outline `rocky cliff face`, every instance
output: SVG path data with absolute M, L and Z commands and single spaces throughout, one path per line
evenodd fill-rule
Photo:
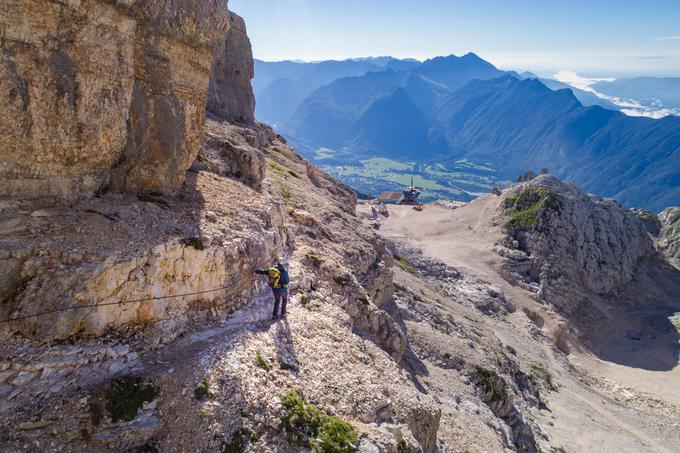
M 118 191 L 174 193 L 182 186 L 185 174 L 199 150 L 214 49 L 227 33 L 231 24 L 226 0 L 183 0 L 171 3 L 161 0 L 137 2 L 92 0 L 72 2 L 13 0 L 3 6 L 0 17 L 3 33 L 0 51 L 0 92 L 9 102 L 3 109 L 0 137 L 0 175 L 3 179 L 0 194 L 16 196 L 54 196 L 68 200 L 90 195 L 106 186 Z
M 659 216 L 662 227 L 660 234 L 661 241 L 661 245 L 667 255 L 676 265 L 680 265 L 680 207 L 669 207 L 662 212 Z
M 245 21 L 235 13 L 230 13 L 230 28 L 226 38 L 219 41 L 214 50 L 207 109 L 211 112 L 222 118 L 230 121 L 249 124 L 254 122 L 255 99 L 251 87 L 251 81 L 254 76 L 254 66 L 250 43 L 247 35 Z
M 541 176 L 531 181 L 518 184 L 507 192 L 502 206 L 501 219 L 510 234 L 508 245 L 520 251 L 520 254 L 510 254 L 513 264 L 525 277 L 526 283 L 539 285 L 538 297 L 568 313 L 574 313 L 580 310 L 588 310 L 592 296 L 612 296 L 631 280 L 639 261 L 654 254 L 654 248 L 644 223 L 637 214 L 617 202 L 587 195 L 576 187 L 550 176 Z

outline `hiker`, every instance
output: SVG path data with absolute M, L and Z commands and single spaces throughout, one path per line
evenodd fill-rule
M 273 267 L 266 269 L 259 269 L 254 272 L 257 274 L 268 276 L 268 282 L 273 291 L 274 297 L 274 307 L 272 320 L 273 318 L 275 320 L 279 318 L 279 305 L 281 308 L 280 317 L 285 317 L 288 298 L 288 292 L 289 276 L 286 267 L 286 263 L 284 259 L 280 258 Z

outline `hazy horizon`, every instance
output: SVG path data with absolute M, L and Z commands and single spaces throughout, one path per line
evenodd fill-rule
M 322 3 L 306 0 L 297 0 L 285 3 L 280 0 L 230 0 L 230 9 L 245 18 L 255 57 L 265 61 L 297 60 L 302 61 L 340 60 L 380 56 L 423 60 L 437 56 L 473 52 L 503 70 L 532 71 L 544 76 L 567 70 L 589 77 L 621 77 L 641 75 L 680 77 L 680 14 L 680 3 L 666 0 L 657 0 L 633 5 L 607 0 L 595 3 L 579 0 L 565 4 L 545 4 L 536 0 L 524 0 L 510 4 L 497 0 L 485 0 L 471 4 L 433 0 L 416 3 L 402 0 L 377 0 L 367 4 L 355 0 L 345 1 L 329 0 Z

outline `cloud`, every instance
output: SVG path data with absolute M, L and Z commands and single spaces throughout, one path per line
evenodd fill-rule
M 654 38 L 654 41 L 674 41 L 679 40 L 680 42 L 680 35 L 675 35 L 677 36 L 671 36 Z
M 661 56 L 652 55 L 648 56 L 640 56 L 634 57 L 638 59 L 649 60 L 659 60 L 669 58 L 666 56 Z

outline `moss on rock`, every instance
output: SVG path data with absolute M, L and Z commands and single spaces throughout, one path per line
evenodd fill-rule
M 528 187 L 514 195 L 509 196 L 503 203 L 503 207 L 510 216 L 510 218 L 505 225 L 511 228 L 531 228 L 538 224 L 541 217 L 545 212 L 552 211 L 560 213 L 562 209 L 562 203 L 560 195 L 548 189 L 541 187 Z

